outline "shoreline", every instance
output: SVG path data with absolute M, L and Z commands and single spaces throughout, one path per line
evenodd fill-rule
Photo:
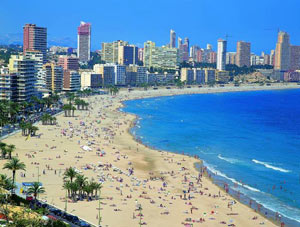
M 257 202 L 254 198 L 239 192 L 239 191 L 232 188 L 225 190 L 226 189 L 216 182 L 216 178 L 218 175 L 211 170 L 205 165 L 203 160 L 195 156 L 164 150 L 162 151 L 166 152 L 175 153 L 175 154 L 190 157 L 195 159 L 195 162 L 193 163 L 194 167 L 199 173 L 202 172 L 201 168 L 206 168 L 205 177 L 221 190 L 226 193 L 234 199 L 237 199 L 239 203 L 241 203 L 248 207 L 270 221 L 276 225 L 280 226 L 280 222 L 284 222 L 287 226 L 295 224 L 300 226 L 300 222 L 293 219 L 285 216 L 279 213 L 281 216 L 279 221 L 274 218 L 277 212 L 274 211 Z M 153 96 L 129 99 L 121 101 L 122 106 L 117 110 L 135 117 L 130 128 L 127 130 L 134 140 L 142 145 L 154 150 L 158 152 L 161 151 L 158 148 L 144 144 L 143 141 L 138 139 L 131 131 L 135 126 L 139 118 L 140 117 L 136 114 L 131 113 L 121 110 L 126 107 L 125 101 L 139 100 L 151 98 L 164 97 L 168 97 L 184 95 L 193 95 L 222 93 L 235 92 L 240 92 L 263 91 L 273 91 L 292 89 L 300 89 L 300 88 L 296 86 L 288 87 L 284 87 L 285 85 L 281 87 L 267 87 L 267 89 L 264 87 L 258 87 L 247 89 L 227 90 L 208 92 L 202 93 L 204 92 L 187 93 L 167 95 Z M 199 165 L 199 167 L 196 166 Z
M 167 96 L 189 94 L 196 91 L 192 89 L 174 89 L 171 91 L 163 88 L 157 91 L 121 91 L 119 96 L 114 97 L 107 95 L 92 96 L 87 98 L 91 105 L 89 111 L 76 111 L 74 118 L 65 117 L 61 114 L 57 116 L 58 125 L 52 126 L 43 126 L 40 122 L 38 123 L 40 138 L 33 137 L 26 141 L 18 132 L 3 141 L 17 146 L 16 152 L 20 159 L 27 165 L 26 177 L 20 177 L 21 172 L 17 172 L 17 181 L 36 181 L 38 168 L 46 172 L 38 176 L 46 189 L 45 195 L 40 195 L 41 199 L 63 209 L 65 205 L 64 198 L 65 192 L 62 188 L 62 175 L 64 170 L 71 166 L 76 168 L 90 179 L 106 178 L 101 194 L 103 199 L 101 203 L 103 226 L 135 226 L 139 221 L 131 215 L 137 216 L 136 203 L 142 203 L 144 219 L 148 226 L 170 225 L 179 227 L 184 223 L 202 223 L 206 226 L 214 226 L 220 222 L 232 223 L 242 226 L 257 226 L 263 223 L 267 226 L 275 226 L 272 222 L 256 213 L 252 209 L 241 203 L 233 204 L 230 208 L 226 205 L 234 199 L 228 194 L 221 192 L 217 186 L 204 177 L 197 182 L 198 171 L 194 168 L 195 159 L 181 154 L 155 150 L 140 143 L 129 131 L 134 125 L 134 121 L 137 116 L 123 111 L 125 100 L 147 98 L 161 96 Z M 68 212 L 78 216 L 94 224 L 98 222 L 98 201 L 68 202 Z M 209 93 L 221 89 L 230 92 L 232 88 L 218 88 L 211 89 L 203 88 L 197 88 L 197 94 Z M 103 169 L 99 166 L 99 162 L 112 165 L 120 169 L 122 173 L 115 172 L 112 168 Z M 85 152 L 79 147 L 90 142 L 94 142 L 90 146 L 93 151 Z M 181 198 L 189 186 L 191 190 L 191 200 Z M 128 176 L 126 170 L 134 166 L 134 176 Z M 98 148 L 105 151 L 106 155 L 100 157 L 97 153 Z M 0 169 L 6 161 L 0 160 Z M 11 177 L 11 172 L 4 170 L 7 175 Z M 64 129 L 66 135 L 61 134 Z M 286 88 L 299 88 L 289 86 Z M 161 185 L 166 181 L 166 186 Z M 28 156 L 34 156 L 33 160 Z M 114 216 L 118 214 L 118 220 Z M 250 88 L 239 87 L 250 90 Z M 264 90 L 261 86 L 259 90 Z M 189 184 L 194 184 L 191 188 Z M 230 214 L 234 212 L 234 217 Z

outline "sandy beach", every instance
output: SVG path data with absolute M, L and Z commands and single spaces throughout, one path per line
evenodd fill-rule
M 65 190 L 63 190 L 63 171 L 69 167 L 74 167 L 87 177 L 96 181 L 103 180 L 101 211 L 102 221 L 102 226 L 123 227 L 139 226 L 139 213 L 136 209 L 138 204 L 142 205 L 143 222 L 152 227 L 165 226 L 179 227 L 191 222 L 194 226 L 276 226 L 271 222 L 250 208 L 238 202 L 220 189 L 195 169 L 194 164 L 200 160 L 182 155 L 154 150 L 137 142 L 129 132 L 137 116 L 118 111 L 124 100 L 161 96 L 185 94 L 257 90 L 299 88 L 295 83 L 290 85 L 254 86 L 226 87 L 218 88 L 189 88 L 181 89 L 135 90 L 130 92 L 123 90 L 115 97 L 109 95 L 93 96 L 86 98 L 90 105 L 88 111 L 75 111 L 75 117 L 64 117 L 63 113 L 57 116 L 57 125 L 53 126 L 38 124 L 39 129 L 37 137 L 32 137 L 27 140 L 20 132 L 4 140 L 3 142 L 16 145 L 15 153 L 26 165 L 26 172 L 22 171 L 17 172 L 16 178 L 17 182 L 24 182 L 37 181 L 38 177 L 47 191 L 39 198 L 64 210 L 65 204 Z M 68 211 L 96 225 L 98 221 L 98 201 L 85 201 L 74 202 L 69 201 L 67 207 Z M 7 160 L 0 160 L 1 172 L 11 176 L 11 172 L 1 169 Z M 89 146 L 90 151 L 82 149 Z

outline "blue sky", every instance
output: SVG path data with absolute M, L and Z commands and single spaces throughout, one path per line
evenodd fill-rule
M 80 0 L 15 0 L 13 1 L 1 1 L 0 10 L 0 35 L 22 34 L 22 26 L 26 23 L 35 23 L 40 26 L 44 26 L 48 28 L 49 39 L 56 40 L 63 40 L 71 45 L 76 45 L 76 31 L 80 21 L 86 21 L 92 23 L 92 49 L 100 49 L 101 43 L 121 39 L 131 43 L 141 45 L 148 40 L 155 41 L 159 46 L 169 42 L 169 29 L 174 29 L 179 37 L 189 37 L 191 45 L 197 44 L 204 48 L 210 42 L 216 50 L 216 41 L 227 34 L 231 36 L 228 40 L 228 51 L 235 51 L 237 40 L 243 40 L 251 42 L 252 51 L 258 54 L 262 51 L 268 52 L 275 47 L 278 28 L 287 31 L 291 37 L 291 44 L 300 45 L 300 0 L 294 0 L 168 0 Z

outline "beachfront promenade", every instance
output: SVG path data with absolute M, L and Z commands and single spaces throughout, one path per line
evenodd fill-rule
M 136 116 L 117 111 L 122 107 L 122 100 L 167 95 L 193 93 L 204 93 L 239 90 L 272 89 L 266 87 L 246 87 L 217 88 L 165 89 L 142 91 L 122 91 L 115 97 L 105 95 L 88 97 L 89 111 L 75 111 L 75 117 L 65 117 L 61 113 L 57 118 L 57 125 L 52 126 L 38 125 L 40 137 L 32 137 L 26 140 L 18 133 L 4 140 L 3 142 L 16 145 L 16 154 L 27 166 L 26 172 L 20 171 L 17 175 L 17 182 L 41 181 L 46 189 L 46 194 L 40 195 L 40 199 L 63 209 L 65 205 L 65 191 L 63 187 L 63 174 L 66 168 L 73 167 L 90 179 L 103 182 L 101 206 L 102 226 L 139 226 L 141 212 L 143 216 L 142 221 L 149 226 L 182 226 L 186 223 L 192 223 L 196 226 L 236 225 L 241 226 L 274 226 L 271 222 L 244 205 L 237 202 L 197 171 L 194 167 L 194 163 L 200 161 L 191 157 L 153 150 L 137 142 L 128 131 Z M 70 200 L 68 204 L 68 211 L 96 225 L 98 222 L 99 204 L 98 200 L 90 201 L 84 200 L 75 202 Z M 5 161 L 1 159 L 0 164 L 1 170 Z M 10 171 L 2 170 L 10 177 Z M 297 86 L 289 85 L 289 89 Z M 283 87 L 281 86 L 271 88 L 274 89 Z

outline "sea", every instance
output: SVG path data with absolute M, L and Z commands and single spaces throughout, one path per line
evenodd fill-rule
M 275 219 L 279 218 L 289 226 L 300 226 L 300 89 L 292 89 L 290 90 L 280 90 L 233 92 L 171 96 L 132 100 L 126 101 L 122 111 L 132 113 L 138 116 L 135 126 L 131 129 L 131 133 L 146 145 L 162 150 L 196 156 L 203 160 L 205 165 L 214 177 L 214 181 L 221 187 L 226 184 L 230 186 L 230 191 L 236 193 L 241 201 Z M 261 205 L 259 210 L 253 203 Z

